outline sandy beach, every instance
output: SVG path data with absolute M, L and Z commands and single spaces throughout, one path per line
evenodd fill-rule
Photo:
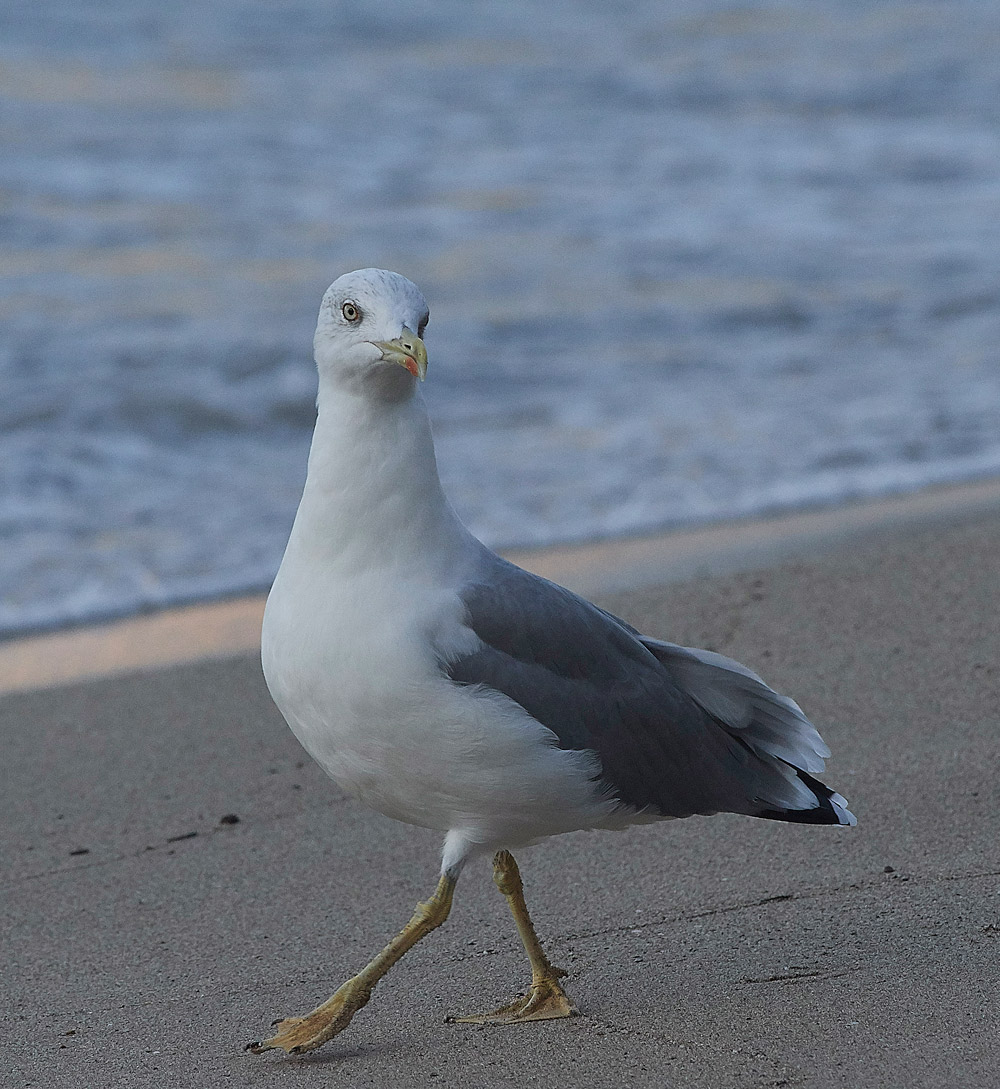
M 445 1016 L 492 1008 L 527 984 L 518 937 L 483 863 L 466 870 L 449 922 L 395 968 L 345 1034 L 309 1057 L 249 1056 L 241 1048 L 278 1016 L 305 1012 L 366 961 L 434 887 L 439 844 L 435 834 L 393 823 L 343 798 L 300 749 L 270 702 L 253 652 L 5 696 L 0 702 L 6 756 L 0 774 L 6 814 L 0 923 L 4 937 L 5 1046 L 0 1085 L 16 1087 L 426 1086 L 813 1087 L 989 1085 L 999 1069 L 1000 829 L 996 787 L 1000 512 L 995 509 L 921 525 L 897 526 L 751 570 L 602 594 L 599 602 L 655 635 L 732 654 L 799 701 L 834 750 L 825 780 L 848 797 L 860 820 L 857 829 L 811 828 L 727 816 L 654 825 L 620 834 L 574 834 L 523 852 L 520 862 L 537 927 L 582 1011 L 576 1019 L 503 1028 L 445 1024 Z

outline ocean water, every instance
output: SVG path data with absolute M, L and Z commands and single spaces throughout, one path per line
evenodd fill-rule
M 414 278 L 430 301 L 428 398 L 446 487 L 467 523 L 493 546 L 563 542 L 830 503 L 1000 472 L 1000 11 L 987 0 L 723 3 L 700 0 L 333 2 L 10 0 L 0 41 L 0 629 L 6 634 L 266 587 L 276 569 L 302 484 L 316 388 L 310 342 L 321 293 L 340 272 L 375 264 Z

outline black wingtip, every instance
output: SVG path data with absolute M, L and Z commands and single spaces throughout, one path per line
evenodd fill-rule
M 806 809 L 769 809 L 761 811 L 754 815 L 761 818 L 795 823 L 812 824 L 829 824 L 850 826 L 856 824 L 856 819 L 847 807 L 847 803 L 844 798 L 802 770 L 796 769 L 797 776 L 813 793 L 817 802 L 817 806 Z

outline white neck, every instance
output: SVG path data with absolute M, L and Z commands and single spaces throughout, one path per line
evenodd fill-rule
M 335 564 L 343 570 L 370 571 L 384 565 L 412 571 L 425 569 L 428 562 L 443 562 L 467 532 L 454 514 L 441 489 L 428 417 L 421 397 L 407 388 L 402 396 L 385 398 L 370 390 L 329 386 L 321 382 L 318 417 L 309 456 L 307 480 L 287 549 L 311 560 Z

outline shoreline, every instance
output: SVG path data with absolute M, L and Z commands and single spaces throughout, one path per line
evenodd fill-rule
M 791 558 L 817 556 L 846 543 L 1000 511 L 1000 477 L 962 484 L 932 487 L 913 493 L 831 508 L 645 535 L 546 548 L 505 550 L 502 555 L 519 565 L 586 596 L 638 590 L 644 587 L 771 566 Z M 0 644 L 0 694 L 28 691 L 253 651 L 259 647 L 259 633 L 266 595 L 251 596 L 187 605 L 97 625 L 12 639 Z

